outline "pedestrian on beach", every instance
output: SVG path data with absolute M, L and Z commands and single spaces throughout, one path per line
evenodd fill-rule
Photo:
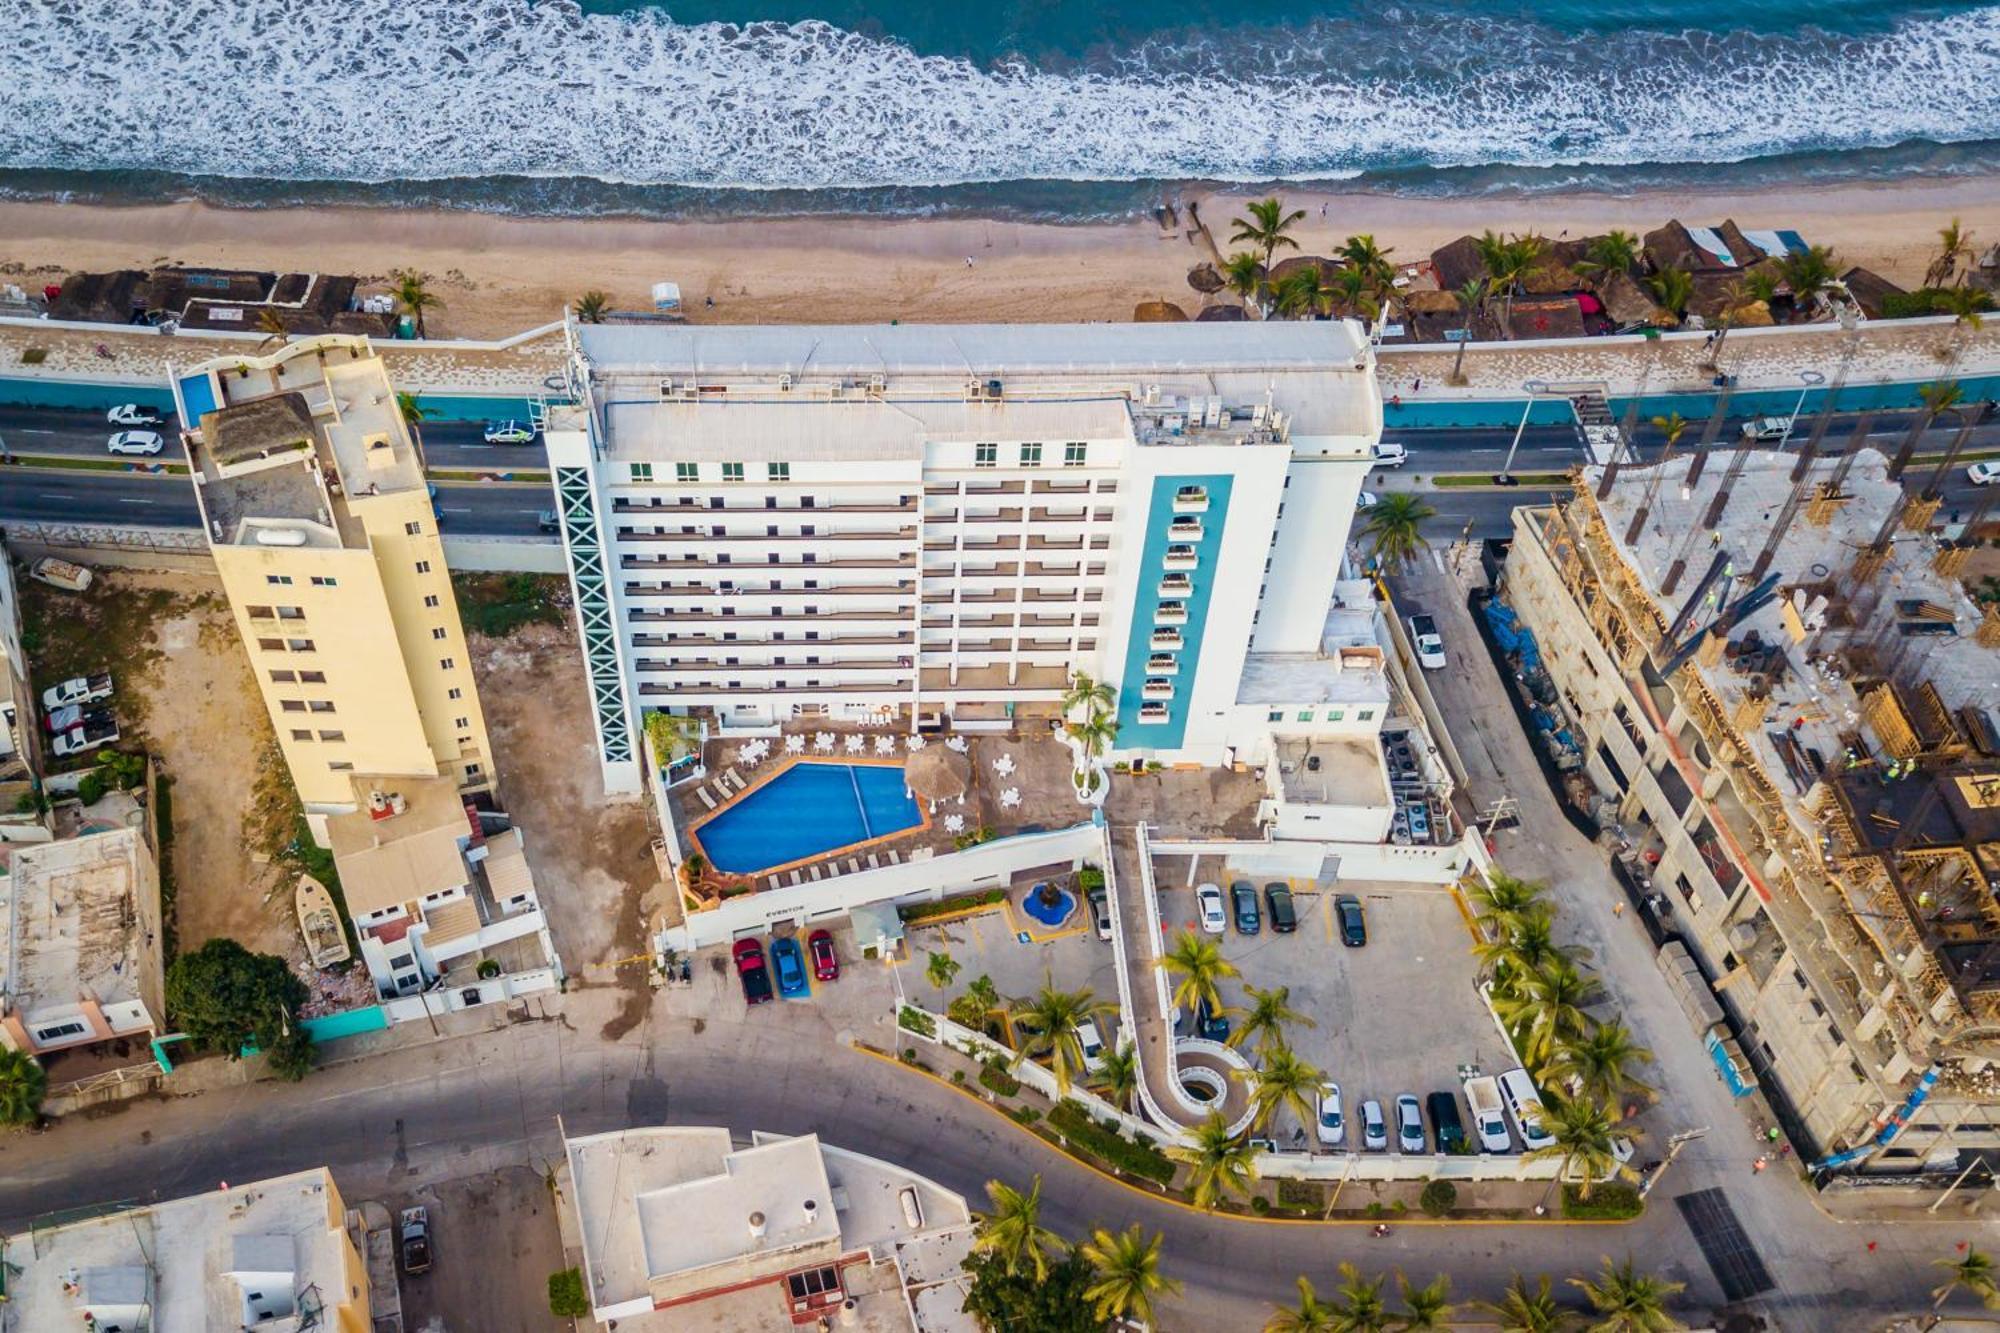
M 968 255 L 965 259 L 965 264 L 968 269 L 972 269 L 974 266 L 974 258 Z
M 1414 378 L 1412 386 L 1412 392 L 1417 393 L 1421 391 L 1422 384 L 1421 375 Z
M 1768 1158 L 1761 1155 L 1753 1162 L 1753 1174 L 1760 1174 L 1765 1170 L 1768 1165 Z
M 1622 919 L 1625 904 L 1621 901 L 1616 901 L 1613 905 L 1613 909 L 1614 917 Z

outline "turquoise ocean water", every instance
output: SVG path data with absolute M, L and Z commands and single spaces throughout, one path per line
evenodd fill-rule
M 1301 181 L 1416 194 L 1732 185 L 1760 191 L 1804 183 L 1988 175 L 2000 168 L 2000 5 L 1524 0 L 1365 3 L 1361 0 L 990 0 L 694 0 L 666 5 L 625 0 L 175 0 L 1 0 L 13 62 L 0 88 L 0 193 L 123 199 L 195 194 L 237 204 L 367 202 L 547 213 L 978 212 L 1088 219 L 1149 209 L 1179 183 Z

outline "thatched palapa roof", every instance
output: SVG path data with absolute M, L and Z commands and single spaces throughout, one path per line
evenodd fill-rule
M 1673 220 L 1657 230 L 1646 233 L 1643 239 L 1644 254 L 1654 269 L 1679 268 L 1692 273 L 1720 267 L 1714 257 L 1697 243 L 1684 225 L 1677 220 Z
M 1582 277 L 1564 263 L 1545 256 L 1523 274 L 1520 285 L 1523 292 L 1531 296 L 1551 296 L 1576 292 L 1585 286 Z
M 1515 339 L 1537 339 L 1582 337 L 1585 333 L 1580 307 L 1573 295 L 1536 299 L 1518 299 L 1512 305 L 1508 318 L 1508 326 Z
M 1884 298 L 1904 294 L 1904 289 L 1877 274 L 1856 266 L 1843 274 L 1841 279 L 1865 315 L 1871 318 L 1881 318 Z
M 1163 323 L 1188 322 L 1188 315 L 1180 307 L 1170 302 L 1156 300 L 1137 303 L 1134 314 L 1134 321 L 1141 323 Z
M 1435 314 L 1457 313 L 1460 308 L 1456 295 L 1450 291 L 1425 289 L 1400 294 L 1398 298 L 1409 312 Z
M 1631 276 L 1623 272 L 1606 274 L 1596 293 L 1608 316 L 1619 329 L 1645 326 L 1672 327 L 1676 321 L 1671 314 L 1655 303 Z
M 1204 262 L 1190 269 L 1187 278 L 1189 286 L 1196 291 L 1204 295 L 1212 294 L 1221 290 L 1227 285 L 1226 280 L 1212 263 Z
M 1287 258 L 1278 262 L 1269 269 L 1268 279 L 1271 285 L 1275 286 L 1293 274 L 1315 268 L 1323 281 L 1330 280 L 1332 274 L 1342 267 L 1339 261 L 1317 256 L 1300 255 Z
M 1196 322 L 1241 322 L 1248 319 L 1247 311 L 1239 305 L 1217 303 L 1205 306 L 1195 317 Z
M 917 799 L 930 802 L 952 799 L 963 796 L 970 787 L 971 761 L 968 755 L 953 750 L 941 743 L 935 742 L 908 756 L 904 766 L 905 784 Z
M 1476 238 L 1467 234 L 1432 253 L 1430 261 L 1440 288 L 1450 291 L 1462 287 L 1465 283 L 1484 276 L 1486 271 Z

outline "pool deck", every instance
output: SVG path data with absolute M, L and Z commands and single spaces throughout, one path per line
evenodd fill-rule
M 686 824 L 684 832 L 692 851 L 708 856 L 700 841 L 700 827 L 731 811 L 761 789 L 801 764 L 819 764 L 828 766 L 902 768 L 905 758 L 810 755 L 781 755 L 767 761 L 770 770 L 746 781 L 746 787 L 728 802 Z M 919 824 L 748 872 L 730 872 L 715 868 L 714 873 L 728 880 L 750 882 L 788 872 L 816 863 L 865 852 L 899 840 L 923 834 L 931 828 L 932 815 L 916 802 Z

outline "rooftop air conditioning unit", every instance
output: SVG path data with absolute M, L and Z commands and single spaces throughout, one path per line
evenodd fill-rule
M 997 401 L 1003 397 L 1003 388 L 1001 379 L 986 379 L 984 386 L 985 397 L 990 400 Z
M 782 392 L 789 392 L 793 387 L 793 377 L 788 373 L 780 375 L 778 382 L 778 389 Z
M 879 374 L 870 376 L 868 387 L 870 392 L 879 395 L 886 392 L 886 376 Z

